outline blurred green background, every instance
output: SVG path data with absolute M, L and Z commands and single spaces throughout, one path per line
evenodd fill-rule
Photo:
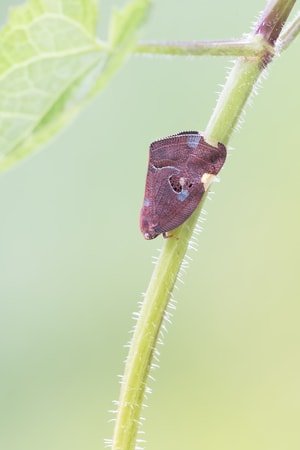
M 103 448 L 103 439 L 112 436 L 111 409 L 119 391 L 117 375 L 122 374 L 129 332 L 133 326 L 132 314 L 146 289 L 152 270 L 152 257 L 162 245 L 162 238 L 147 243 L 139 231 L 139 211 L 143 196 L 149 144 L 152 140 L 186 129 L 204 129 L 232 61 L 224 58 L 168 58 L 132 57 L 106 89 L 63 134 L 41 151 L 0 177 L 1 224 L 0 229 L 0 449 L 7 450 L 93 450 Z M 205 205 L 208 215 L 199 239 L 199 252 L 190 252 L 193 261 L 175 295 L 178 305 L 161 353 L 160 369 L 154 373 L 153 393 L 147 401 L 145 430 L 148 449 L 263 450 L 300 449 L 300 329 L 299 325 L 300 305 L 299 116 L 299 40 L 269 68 L 269 76 L 259 89 L 240 129 L 231 140 L 231 149 L 219 183 L 212 186 L 215 193 Z M 142 31 L 143 39 L 201 40 L 234 38 L 249 30 L 253 21 L 265 4 L 264 0 L 219 2 L 162 0 L 155 2 L 150 19 Z M 104 38 L 113 1 L 103 1 L 98 35 Z M 6 20 L 8 10 L 17 1 L 5 1 L 1 7 L 1 24 Z

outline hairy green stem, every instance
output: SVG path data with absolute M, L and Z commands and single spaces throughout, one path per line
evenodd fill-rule
M 294 20 L 290 23 L 281 35 L 280 37 L 281 45 L 281 50 L 285 50 L 299 34 L 300 32 L 300 13 L 298 13 L 298 14 Z
M 202 56 L 206 55 L 215 56 L 259 56 L 271 47 L 259 36 L 255 36 L 251 35 L 248 39 L 223 41 L 195 42 L 147 42 L 140 42 L 134 49 L 135 53 L 139 54 L 143 54 L 177 56 Z
M 131 450 L 135 448 L 144 394 L 147 380 L 162 323 L 165 315 L 167 306 L 191 237 L 201 211 L 202 202 L 190 218 L 174 232 L 179 239 L 165 239 L 164 244 L 143 302 L 130 347 L 123 378 L 112 445 L 112 450 Z M 206 129 L 206 138 L 227 143 L 231 134 L 258 79 L 267 64 L 272 60 L 273 52 L 268 48 L 275 45 L 283 25 L 291 10 L 295 0 L 275 0 L 268 3 L 266 10 L 253 32 L 253 36 L 258 35 L 262 36 L 265 41 L 265 52 L 259 56 L 241 57 L 237 60 L 229 76 Z

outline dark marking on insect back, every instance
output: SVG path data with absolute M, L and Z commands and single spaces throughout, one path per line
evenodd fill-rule
M 209 179 L 210 175 L 216 176 L 222 168 L 226 158 L 226 148 L 221 142 L 215 146 L 206 142 L 202 134 L 196 131 L 187 131 L 155 141 L 150 145 L 149 158 L 144 201 L 140 216 L 140 227 L 145 239 L 153 239 L 162 233 L 164 237 L 170 237 L 166 233 L 182 224 L 194 212 L 206 190 L 203 180 Z

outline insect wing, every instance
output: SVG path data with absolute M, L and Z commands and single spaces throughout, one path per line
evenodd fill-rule
M 224 163 L 226 156 L 226 149 L 224 145 L 219 143 L 217 147 L 208 144 L 199 132 L 184 132 L 153 142 L 150 146 L 149 158 L 144 201 L 140 218 L 141 231 L 146 239 L 152 239 L 162 233 L 166 233 L 182 224 L 195 211 L 205 191 L 205 185 L 203 181 L 203 175 L 217 175 Z

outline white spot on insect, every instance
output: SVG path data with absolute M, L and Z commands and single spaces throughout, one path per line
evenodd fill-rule
M 150 205 L 150 199 L 149 198 L 145 198 L 144 201 L 144 205 L 145 207 L 149 207 Z
M 178 199 L 179 201 L 183 201 L 189 196 L 189 192 L 188 190 L 184 190 L 184 188 L 178 195 Z
M 212 183 L 216 177 L 214 174 L 204 173 L 201 178 L 201 182 L 202 184 L 203 182 L 205 191 L 207 190 Z
M 179 184 L 182 186 L 184 186 L 185 182 L 185 178 L 184 177 L 180 177 L 179 180 Z
M 191 148 L 197 148 L 197 147 L 199 143 L 201 138 L 201 134 L 192 134 L 187 136 L 187 146 Z

